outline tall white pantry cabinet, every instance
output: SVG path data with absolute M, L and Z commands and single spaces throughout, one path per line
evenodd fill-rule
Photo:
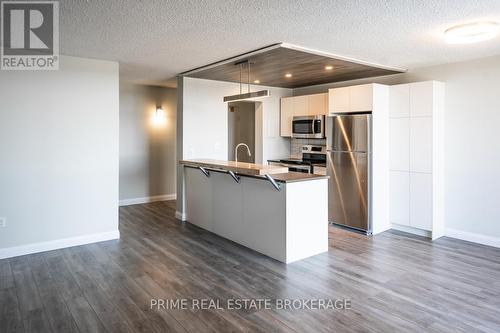
M 390 117 L 389 121 L 390 145 L 390 218 L 393 228 L 429 236 L 435 239 L 444 235 L 444 173 L 444 109 L 445 87 L 444 83 L 435 81 L 413 83 L 390 86 Z

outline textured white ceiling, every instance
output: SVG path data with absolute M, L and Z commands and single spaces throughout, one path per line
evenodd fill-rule
M 135 82 L 153 84 L 168 84 L 168 79 L 181 72 L 277 42 L 285 42 L 384 65 L 411 68 L 458 61 L 500 54 L 500 38 L 474 45 L 446 45 L 442 39 L 442 32 L 451 25 L 482 19 L 500 21 L 500 0 L 357 0 L 336 1 L 330 0 L 239 0 L 229 1 L 213 0 L 209 1 L 195 0 L 61 0 L 60 22 L 61 54 L 119 61 L 121 78 Z

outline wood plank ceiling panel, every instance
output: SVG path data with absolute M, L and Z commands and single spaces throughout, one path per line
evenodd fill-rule
M 234 57 L 234 61 L 230 59 L 222 61 L 218 64 L 208 65 L 204 67 L 180 74 L 189 77 L 222 81 L 235 82 L 240 82 L 240 65 L 234 65 L 243 60 L 248 60 L 251 64 L 250 84 L 255 85 L 254 80 L 260 80 L 259 85 L 289 88 L 295 88 L 319 84 L 344 81 L 399 73 L 404 70 L 394 70 L 376 67 L 300 50 L 284 47 L 275 47 L 268 50 L 249 53 L 249 57 L 241 56 Z M 243 82 L 247 82 L 247 71 L 245 66 L 242 75 Z M 326 70 L 325 66 L 333 66 L 333 70 Z M 284 75 L 288 73 L 293 75 L 288 78 Z

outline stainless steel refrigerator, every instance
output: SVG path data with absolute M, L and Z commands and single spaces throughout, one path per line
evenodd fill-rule
M 371 234 L 372 230 L 370 215 L 371 207 L 371 136 L 372 118 L 371 114 L 364 113 L 360 114 L 339 115 L 328 117 L 327 124 L 327 173 L 330 177 L 328 189 L 329 201 L 329 222 L 355 229 Z

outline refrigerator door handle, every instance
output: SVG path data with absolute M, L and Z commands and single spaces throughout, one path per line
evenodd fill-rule
M 336 116 L 328 116 L 326 122 L 326 127 L 325 131 L 326 137 L 326 147 L 327 151 L 332 151 L 333 147 L 332 140 L 333 142 L 332 134 L 333 136 L 333 126 Z

